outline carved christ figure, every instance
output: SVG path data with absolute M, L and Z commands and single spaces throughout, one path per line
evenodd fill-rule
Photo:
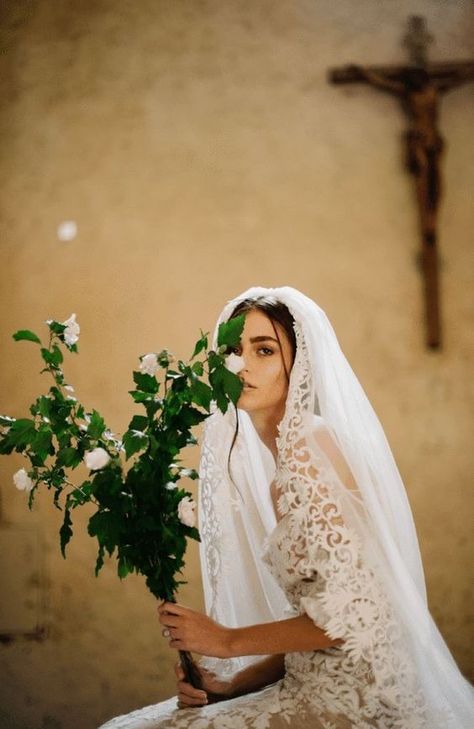
M 446 78 L 435 79 L 425 68 L 411 67 L 401 69 L 399 73 L 387 75 L 356 65 L 346 67 L 353 80 L 361 80 L 399 97 L 411 125 L 405 133 L 406 167 L 415 179 L 423 237 L 426 244 L 435 246 L 437 214 L 441 191 L 440 157 L 444 148 L 444 141 L 438 129 L 438 100 L 440 95 L 462 84 L 472 76 L 472 69 L 455 69 Z

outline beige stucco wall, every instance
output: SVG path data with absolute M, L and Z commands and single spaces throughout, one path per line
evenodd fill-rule
M 474 331 L 473 297 L 474 84 L 453 92 L 442 102 L 441 127 L 448 145 L 444 168 L 446 189 L 440 220 L 444 349 L 437 354 L 424 349 L 420 274 L 414 262 L 418 245 L 413 190 L 403 167 L 399 140 L 405 122 L 394 100 L 363 86 L 335 87 L 326 83 L 326 68 L 348 62 L 397 63 L 406 57 L 400 41 L 408 13 L 424 13 L 436 40 L 430 55 L 439 59 L 468 58 L 474 23 L 472 4 L 466 1 L 312 0 L 281 2 L 122 0 L 10 2 L 3 6 L 1 67 L 2 208 L 0 262 L 1 411 L 20 416 L 47 382 L 39 374 L 40 364 L 34 345 L 12 342 L 11 333 L 25 326 L 44 332 L 43 320 L 76 312 L 82 329 L 79 355 L 67 358 L 66 373 L 86 407 L 99 409 L 113 430 L 122 432 L 135 410 L 127 392 L 138 355 L 166 346 L 186 358 L 201 328 L 210 330 L 224 302 L 250 285 L 293 285 L 315 299 L 329 315 L 343 348 L 382 421 L 407 488 L 417 526 L 426 573 L 431 611 L 464 673 L 472 675 L 469 518 L 471 513 Z M 28 563 L 32 577 L 26 592 L 16 593 L 12 581 L 4 598 L 13 615 L 38 608 L 49 633 L 40 641 L 20 637 L 0 645 L 0 725 L 32 729 L 91 729 L 107 717 L 167 697 L 174 691 L 173 654 L 160 634 L 154 603 L 137 577 L 120 583 L 109 563 L 97 580 L 92 573 L 96 547 L 85 534 L 86 515 L 75 514 L 75 533 L 66 562 L 59 555 L 57 532 L 60 516 L 44 493 L 31 515 L 10 477 L 24 463 L 14 456 L 0 459 L 0 533 L 9 536 L 2 564 L 16 565 L 2 575 L 10 581 Z M 191 543 L 181 602 L 200 609 L 202 601 L 196 543 Z M 76 240 L 61 244 L 55 234 L 59 222 L 75 219 L 79 230 Z M 40 545 L 23 551 L 26 528 L 33 532 Z

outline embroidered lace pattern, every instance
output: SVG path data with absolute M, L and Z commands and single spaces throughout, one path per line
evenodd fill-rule
M 338 492 L 341 488 L 335 472 L 324 458 L 301 437 L 307 411 L 312 405 L 312 389 L 305 343 L 300 326 L 295 326 L 298 356 L 293 366 L 287 405 L 278 440 L 279 461 L 276 484 L 279 492 L 278 510 L 284 515 L 266 541 L 263 558 L 284 589 L 293 608 L 306 613 L 332 638 L 345 640 L 341 647 L 312 654 L 296 653 L 287 655 L 287 676 L 292 677 L 294 685 L 311 689 L 306 677 L 309 669 L 319 674 L 317 692 L 308 695 L 308 700 L 320 709 L 329 706 L 337 708 L 361 727 L 363 722 L 376 718 L 380 726 L 420 728 L 427 726 L 422 694 L 416 680 L 415 671 L 403 644 L 404 635 L 377 576 L 363 557 L 363 546 L 357 533 L 346 525 Z

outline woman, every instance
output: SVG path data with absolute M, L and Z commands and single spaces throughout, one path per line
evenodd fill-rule
M 236 411 L 216 412 L 206 421 L 200 468 L 199 510 L 201 539 L 200 549 L 207 616 L 171 602 L 159 606 L 159 619 L 171 646 L 199 653 L 205 692 L 187 685 L 177 665 L 178 696 L 108 722 L 102 729 L 206 729 L 358 728 L 397 729 L 467 729 L 474 724 L 474 692 L 456 666 L 427 609 L 425 583 L 416 534 L 405 490 L 382 428 L 342 351 L 325 313 L 312 301 L 291 287 L 268 289 L 253 287 L 227 304 L 216 324 L 245 312 L 245 327 L 236 354 L 244 387 Z

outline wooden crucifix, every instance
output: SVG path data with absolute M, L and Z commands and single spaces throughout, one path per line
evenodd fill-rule
M 394 95 L 400 99 L 402 108 L 408 118 L 409 126 L 404 136 L 405 165 L 415 182 L 422 242 L 419 260 L 424 282 L 426 327 L 426 343 L 428 347 L 435 349 L 441 346 L 437 236 L 437 219 L 441 190 L 440 158 L 446 145 L 438 129 L 438 108 L 441 95 L 454 88 L 474 79 L 474 61 L 456 61 L 432 64 L 427 62 L 427 47 L 433 37 L 427 33 L 424 18 L 420 16 L 411 16 L 408 21 L 409 31 L 403 41 L 410 51 L 411 64 L 400 66 L 374 66 L 364 67 L 352 64 L 344 67 L 329 69 L 329 82 L 336 84 L 365 82 L 376 88 Z

